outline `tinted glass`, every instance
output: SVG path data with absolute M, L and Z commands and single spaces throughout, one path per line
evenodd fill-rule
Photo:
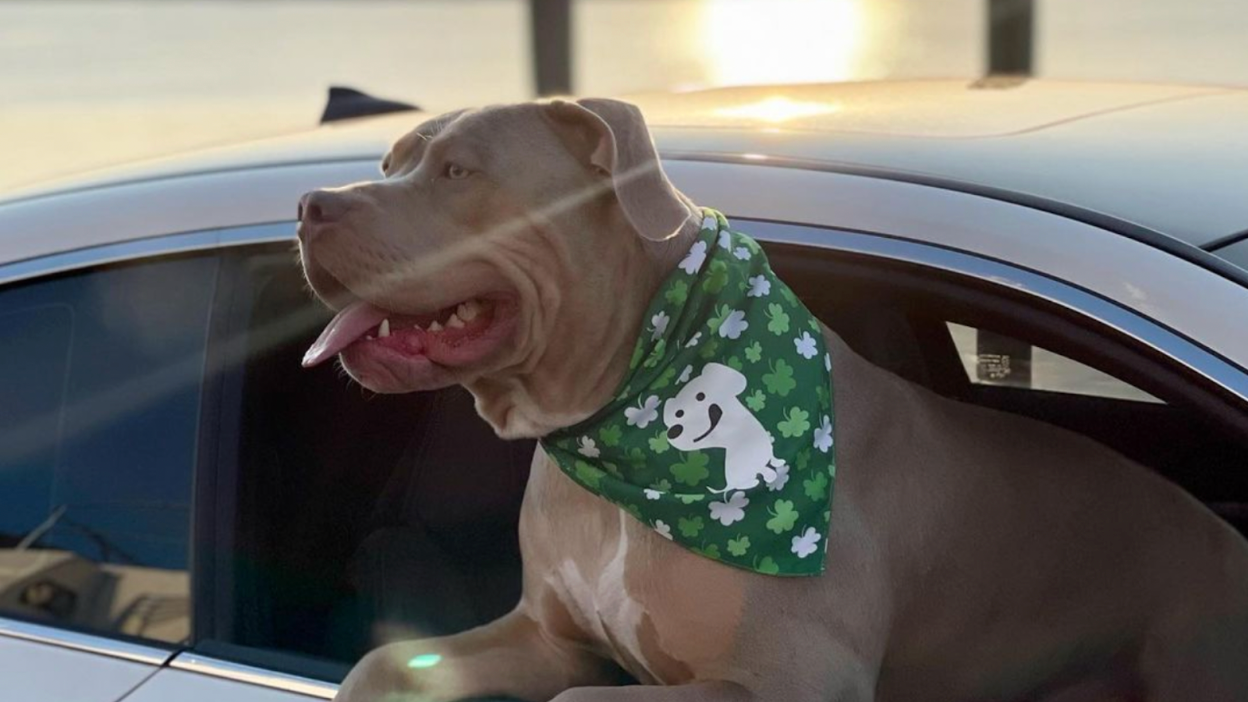
M 189 630 L 188 558 L 190 503 L 205 343 L 217 264 L 214 257 L 169 259 L 101 269 L 0 288 L 0 501 L 0 613 L 168 641 L 184 640 Z
M 950 333 L 958 350 L 960 359 L 970 381 L 979 384 L 1149 402 L 1161 402 L 1156 398 L 1129 384 L 1093 368 L 1040 347 L 1034 346 L 997 333 L 953 323 L 947 323 Z

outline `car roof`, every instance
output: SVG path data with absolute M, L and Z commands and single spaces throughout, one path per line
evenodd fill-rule
M 980 80 L 930 80 L 742 87 L 626 96 L 643 109 L 661 152 L 669 158 L 737 158 L 816 169 L 862 169 L 881 177 L 915 178 L 1012 192 L 1128 221 L 1200 246 L 1248 228 L 1248 199 L 1242 196 L 1248 165 L 1248 90 L 1227 87 L 1078 82 L 996 78 Z M 1 203 L 65 192 L 182 175 L 300 163 L 380 158 L 391 141 L 424 119 L 420 114 L 402 113 L 335 123 L 300 133 L 112 169 L 8 193 Z

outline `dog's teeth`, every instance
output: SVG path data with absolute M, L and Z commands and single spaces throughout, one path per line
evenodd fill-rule
M 418 331 L 423 331 L 422 327 L 418 324 L 414 324 L 412 328 Z
M 462 319 L 455 313 L 453 313 L 447 322 L 447 327 L 454 328 L 461 328 L 465 325 Z
M 443 328 L 441 324 L 435 320 L 428 326 L 428 331 L 433 332 L 440 332 Z
M 479 314 L 479 304 L 474 300 L 471 300 L 459 305 L 457 313 L 462 320 L 467 321 L 472 321 Z
M 388 318 L 384 319 L 380 325 L 378 335 L 379 338 L 385 338 L 390 336 L 390 324 Z

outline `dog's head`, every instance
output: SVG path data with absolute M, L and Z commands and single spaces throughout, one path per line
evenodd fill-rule
M 664 418 L 669 443 L 679 450 L 690 451 L 722 445 L 723 439 L 715 434 L 727 415 L 744 410 L 737 398 L 747 388 L 747 381 L 744 375 L 730 367 L 716 363 L 708 363 L 700 374 L 688 382 L 675 397 L 668 400 L 664 406 Z
M 640 112 L 632 105 L 612 100 L 530 103 L 455 112 L 427 121 L 396 142 L 381 163 L 381 180 L 307 193 L 299 203 L 299 245 L 304 272 L 316 296 L 339 312 L 304 358 L 312 366 L 338 355 L 348 373 L 365 387 L 387 393 L 434 389 L 460 383 L 476 393 L 480 411 L 504 435 L 540 434 L 542 422 L 511 414 L 572 414 L 589 408 L 559 406 L 576 400 L 571 373 L 591 373 L 615 344 L 627 355 L 632 340 L 615 341 L 606 325 L 634 325 L 624 333 L 634 335 L 648 297 L 665 272 L 639 271 L 661 242 L 682 230 L 697 212 L 666 180 Z

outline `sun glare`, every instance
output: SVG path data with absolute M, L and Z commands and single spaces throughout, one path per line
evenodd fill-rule
M 776 124 L 799 118 L 831 113 L 837 111 L 838 106 L 831 103 L 797 101 L 781 96 L 772 96 L 760 101 L 739 106 L 717 109 L 716 113 L 723 116 L 755 119 Z
M 861 50 L 860 40 L 864 31 L 862 0 L 704 0 L 702 40 L 712 82 L 722 85 L 848 80 L 855 75 Z

